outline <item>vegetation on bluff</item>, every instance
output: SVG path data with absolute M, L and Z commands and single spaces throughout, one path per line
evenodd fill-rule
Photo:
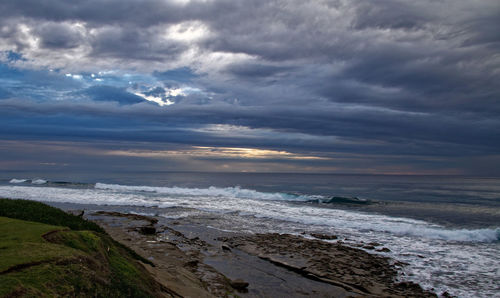
M 103 229 L 93 222 L 85 220 L 80 217 L 69 214 L 57 208 L 49 206 L 40 202 L 24 200 L 0 199 L 0 216 L 36 222 L 52 225 L 68 227 L 73 230 L 87 230 L 101 233 L 105 233 Z
M 162 296 L 165 290 L 150 275 L 137 260 L 150 263 L 131 250 L 110 238 L 98 225 L 41 203 L 31 201 L 0 199 L 0 285 L 0 297 L 19 296 L 85 296 L 108 297 L 143 297 Z

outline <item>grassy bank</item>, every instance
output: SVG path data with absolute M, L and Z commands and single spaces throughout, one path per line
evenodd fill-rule
M 164 290 L 148 273 L 138 261 L 148 262 L 107 235 L 98 225 L 41 203 L 31 201 L 0 199 L 0 285 L 0 296 L 39 296 L 87 296 L 110 297 L 143 297 L 162 296 Z

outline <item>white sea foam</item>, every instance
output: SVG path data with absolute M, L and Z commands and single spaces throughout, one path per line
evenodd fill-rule
M 9 183 L 16 184 L 23 183 L 28 181 L 28 179 L 18 179 L 14 178 L 10 180 Z
M 422 237 L 430 239 L 435 239 L 455 241 L 470 242 L 495 242 L 500 240 L 500 228 L 486 229 L 474 229 L 470 230 L 466 229 L 458 229 L 454 230 L 438 228 L 409 227 L 405 226 L 400 229 L 391 229 L 388 231 L 397 235 L 417 237 Z
M 119 191 L 148 192 L 167 195 L 190 196 L 211 196 L 220 197 L 243 198 L 250 199 L 273 200 L 298 201 L 307 201 L 316 198 L 316 196 L 304 196 L 282 193 L 266 193 L 248 189 L 243 189 L 239 187 L 232 187 L 220 188 L 211 186 L 207 188 L 193 188 L 171 187 L 138 186 L 133 186 L 113 184 L 96 183 L 94 188 L 99 189 Z
M 31 181 L 32 184 L 39 185 L 46 184 L 47 182 L 46 180 L 42 179 L 35 179 Z

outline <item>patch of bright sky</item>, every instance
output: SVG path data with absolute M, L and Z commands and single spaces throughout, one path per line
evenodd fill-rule
M 194 146 L 189 149 L 165 150 L 111 150 L 106 152 L 107 155 L 155 158 L 166 158 L 179 156 L 183 156 L 195 158 L 212 158 L 243 159 L 273 159 L 296 160 L 325 160 L 330 158 L 315 156 L 305 155 L 293 153 L 286 151 L 249 148 L 223 147 L 210 147 Z
M 144 98 L 145 99 L 149 101 L 157 103 L 160 106 L 166 106 L 171 105 L 176 103 L 167 98 L 163 99 L 165 98 L 149 95 L 147 95 L 139 92 L 135 92 L 134 94 Z M 165 92 L 166 93 L 169 91 Z
M 210 32 L 208 27 L 204 23 L 197 21 L 189 21 L 169 26 L 166 30 L 164 38 L 168 39 L 172 39 L 176 41 L 186 42 L 187 43 L 199 40 L 210 36 Z
M 27 60 L 23 58 L 21 54 L 11 51 L 2 51 L 4 52 L 0 52 L 0 61 L 4 61 L 11 62 L 19 60 Z
M 211 135 L 211 136 L 228 138 L 232 137 L 245 138 L 267 138 L 274 139 L 278 137 L 282 139 L 288 139 L 296 141 L 298 140 L 307 141 L 313 141 L 317 143 L 343 143 L 344 141 L 337 137 L 333 136 L 325 137 L 327 136 L 318 136 L 295 132 L 281 132 L 277 136 L 276 130 L 263 128 L 253 128 L 245 126 L 240 126 L 224 124 L 211 124 L 198 128 L 191 129 L 191 130 L 205 134 Z
M 74 74 L 68 73 L 64 75 L 67 77 L 69 77 L 74 79 L 79 80 L 83 79 L 83 76 L 78 74 Z
M 174 104 L 176 102 L 171 98 L 202 92 L 200 89 L 192 85 L 191 81 L 186 79 L 197 77 L 187 68 L 176 69 L 162 73 L 145 74 L 133 73 L 124 73 L 120 71 L 110 70 L 105 70 L 94 72 L 63 72 L 57 69 L 48 68 L 50 69 L 31 70 L 17 68 L 15 62 L 23 60 L 22 56 L 10 51 L 2 51 L 0 57 L 0 82 L 5 90 L 10 91 L 20 97 L 41 100 L 45 100 L 72 99 L 69 92 L 79 91 L 97 85 L 105 85 L 123 89 L 129 92 L 142 97 L 146 100 L 155 102 L 161 106 Z M 160 97 L 148 95 L 149 91 L 159 87 L 164 90 L 164 94 Z M 65 81 L 66 85 L 62 87 L 54 83 L 47 85 L 46 82 L 48 78 L 53 82 L 60 82 Z M 176 80 L 176 76 L 180 76 L 180 81 Z M 39 88 L 41 82 L 44 88 Z

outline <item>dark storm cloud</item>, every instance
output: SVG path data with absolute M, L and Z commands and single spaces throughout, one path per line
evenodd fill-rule
M 35 31 L 41 39 L 41 46 L 48 48 L 73 48 L 79 46 L 82 38 L 82 34 L 73 28 L 67 25 L 56 23 L 48 23 L 39 28 L 36 28 Z
M 405 29 L 409 30 L 422 28 L 427 22 L 430 22 L 435 15 L 428 15 L 429 11 L 415 10 L 411 2 L 403 3 L 405 2 L 390 0 L 377 1 L 376 5 L 369 2 L 363 2 L 357 1 L 355 7 L 356 17 L 353 25 L 357 29 L 377 28 L 394 29 Z
M 500 50 L 500 37 L 491 30 L 498 21 L 486 21 L 499 15 L 498 5 L 492 7 L 477 5 L 478 16 L 460 10 L 468 8 L 456 3 L 459 9 L 441 7 L 443 11 L 432 11 L 424 5 L 416 5 L 399 1 L 381 1 L 376 3 L 370 2 L 354 2 L 351 18 L 336 20 L 323 12 L 315 16 L 316 10 L 295 11 L 282 17 L 272 14 L 281 9 L 258 10 L 259 15 L 272 30 L 256 30 L 257 23 L 252 18 L 238 15 L 238 23 L 225 23 L 233 21 L 231 16 L 215 20 L 213 26 L 222 32 L 218 39 L 208 40 L 209 46 L 219 50 L 248 53 L 269 60 L 279 61 L 302 58 L 330 63 L 333 69 L 336 61 L 344 68 L 333 76 L 316 77 L 316 85 L 325 88 L 320 94 L 334 101 L 347 102 L 361 102 L 365 104 L 388 106 L 406 109 L 431 109 L 438 108 L 463 110 L 468 108 L 481 111 L 491 110 L 490 105 L 498 101 L 500 75 L 498 71 L 500 62 L 497 54 Z M 387 97 L 370 87 L 398 88 L 401 92 L 392 94 L 397 100 L 376 100 L 372 97 Z M 364 83 L 374 96 L 358 94 L 356 82 Z M 470 40 L 489 40 L 487 45 L 477 47 L 465 46 Z M 342 27 L 341 21 L 349 22 L 350 26 Z M 471 97 L 484 102 L 479 105 Z M 461 15 L 453 16 L 454 12 Z
M 0 10 L 5 18 L 15 16 L 46 20 L 58 21 L 77 20 L 98 24 L 121 23 L 125 22 L 146 25 L 165 22 L 165 20 L 171 20 L 172 23 L 180 20 L 179 11 L 181 5 L 171 4 L 166 1 L 156 0 L 136 1 L 138 0 L 126 1 L 109 0 L 105 1 L 84 1 L 70 2 L 62 0 L 36 1 L 37 0 L 22 0 L 18 1 L 3 1 L 0 4 Z
M 132 104 L 137 103 L 144 102 L 144 98 L 141 97 L 126 91 L 123 89 L 110 86 L 102 85 L 93 86 L 83 90 L 79 92 L 79 94 L 89 96 L 92 100 L 99 101 L 112 101 L 117 102 L 121 104 Z
M 274 75 L 286 73 L 292 71 L 293 67 L 281 66 L 277 66 L 261 64 L 250 63 L 248 64 L 235 64 L 230 66 L 227 71 L 237 76 L 242 77 L 251 77 L 249 78 L 255 77 L 255 78 L 272 76 Z
M 171 58 L 186 49 L 184 45 L 168 42 L 160 42 L 157 38 L 157 32 L 153 32 L 141 29 L 132 28 L 110 27 L 102 30 L 92 39 L 92 56 L 119 57 L 130 59 L 160 60 L 167 56 L 171 56 Z
M 115 138 L 124 140 L 131 137 L 131 131 L 142 132 L 132 138 L 153 142 L 172 141 L 172 136 L 178 142 L 208 145 L 212 143 L 228 146 L 244 145 L 251 146 L 257 139 L 245 139 L 245 135 L 227 137 L 221 136 L 212 136 L 202 131 L 179 130 L 183 128 L 194 128 L 213 123 L 221 123 L 229 125 L 240 125 L 264 129 L 277 129 L 277 133 L 258 139 L 259 146 L 279 148 L 280 144 L 290 148 L 294 147 L 311 150 L 328 151 L 334 147 L 338 150 L 355 151 L 363 151 L 369 146 L 379 154 L 393 154 L 398 152 L 403 155 L 426 154 L 432 155 L 455 154 L 475 154 L 480 151 L 494 153 L 500 144 L 499 121 L 492 121 L 473 119 L 477 126 L 469 126 L 470 122 L 450 117 L 446 118 L 427 115 L 394 114 L 386 111 L 368 110 L 349 111 L 327 107 L 316 107 L 301 111 L 284 107 L 271 110 L 264 108 L 241 107 L 228 104 L 212 105 L 208 107 L 176 105 L 160 110 L 154 105 L 144 103 L 139 105 L 121 107 L 111 103 L 95 104 L 88 102 L 76 104 L 69 101 L 55 102 L 51 104 L 40 104 L 29 101 L 4 101 L 0 105 L 2 109 L 17 118 L 25 112 L 33 115 L 28 123 L 22 123 L 23 128 L 29 127 L 36 136 L 38 129 L 50 133 L 57 131 L 61 135 L 71 138 L 78 136 L 78 131 L 83 129 L 87 137 Z M 286 132 L 317 135 L 325 138 L 325 142 L 302 140 L 296 136 L 288 139 L 279 135 Z M 81 119 L 83 124 L 89 117 L 94 119 L 94 128 L 83 125 L 76 131 L 67 117 L 57 118 L 62 113 L 75 120 Z M 359 144 L 346 142 L 337 144 L 328 141 L 329 136 L 336 136 L 357 141 Z M 44 127 L 45 117 L 56 120 L 49 129 Z M 364 142 L 378 141 L 378 144 L 364 145 Z M 16 134 L 15 126 L 11 126 L 9 132 Z M 68 129 L 62 134 L 63 129 L 57 127 L 65 125 Z M 111 130 L 107 123 L 114 123 L 115 127 Z M 9 124 L 9 117 L 2 119 Z M 77 116 L 83 112 L 86 116 Z M 409 150 L 399 150 L 404 147 Z
M 325 156 L 350 153 L 373 158 L 372 167 L 403 163 L 401 156 L 413 156 L 408 165 L 442 168 L 453 167 L 460 159 L 494 155 L 500 146 L 500 35 L 500 4 L 496 1 L 411 1 L 395 0 L 367 1 L 159 1 L 22 1 L 0 2 L 0 50 L 5 53 L 3 61 L 10 66 L 0 65 L 0 106 L 6 115 L 0 120 L 2 137 L 63 138 L 130 140 L 157 143 L 165 142 L 193 145 L 282 149 Z M 173 105 L 161 106 L 148 102 L 141 96 L 150 97 Z M 96 75 L 101 71 L 115 71 L 108 75 Z M 473 172 L 478 169 L 464 162 Z
M 70 102 L 60 103 L 55 106 L 40 105 L 36 107 L 31 103 L 16 107 L 11 101 L 10 106 L 2 103 L 3 117 L 0 121 L 0 132 L 4 138 L 13 139 L 61 140 L 73 141 L 77 140 L 85 142 L 108 141 L 142 142 L 150 148 L 164 148 L 164 142 L 200 146 L 217 146 L 273 149 L 337 159 L 341 158 L 344 171 L 351 171 L 354 164 L 359 165 L 356 169 L 361 170 L 363 165 L 371 164 L 375 167 L 383 165 L 389 167 L 396 164 L 427 165 L 427 169 L 439 169 L 464 160 L 486 155 L 494 156 L 497 152 L 499 138 L 487 140 L 490 136 L 499 135 L 497 130 L 493 132 L 482 131 L 454 121 L 449 122 L 438 119 L 418 119 L 418 117 L 387 121 L 370 119 L 365 121 L 366 114 L 359 113 L 331 122 L 325 113 L 309 111 L 316 119 L 312 120 L 310 115 L 296 113 L 277 120 L 279 114 L 287 115 L 288 110 L 277 110 L 274 115 L 262 111 L 234 109 L 230 112 L 230 106 L 206 109 L 194 107 L 175 108 L 165 113 L 159 112 L 150 105 L 121 107 L 111 104 L 98 105 L 89 103 L 76 105 Z M 205 124 L 213 122 L 244 123 L 250 126 L 263 128 L 270 127 L 278 131 L 249 138 L 246 133 L 229 136 L 213 134 L 201 129 Z M 321 138 L 311 139 L 306 135 L 294 135 L 302 130 L 310 134 L 324 134 Z M 497 129 L 498 123 L 483 124 L 481 129 Z M 30 121 L 13 121 L 23 115 L 30 115 Z M 325 166 L 338 162 L 326 160 L 321 164 Z M 493 169 L 491 164 L 486 163 L 485 168 Z M 339 134 L 335 140 L 328 135 Z M 421 124 L 428 120 L 426 127 Z M 218 119 L 213 119 L 213 115 L 218 115 Z M 288 119 L 297 119 L 294 123 Z M 288 137 L 283 131 L 289 132 Z M 311 119 L 306 122 L 301 119 Z M 463 137 L 468 137 L 465 143 Z M 336 119 L 337 114 L 331 115 Z
M 190 68 L 186 67 L 182 67 L 184 68 L 179 68 L 163 72 L 159 72 L 159 71 L 154 72 L 154 76 L 160 80 L 168 84 L 173 83 L 190 83 L 197 77 Z

